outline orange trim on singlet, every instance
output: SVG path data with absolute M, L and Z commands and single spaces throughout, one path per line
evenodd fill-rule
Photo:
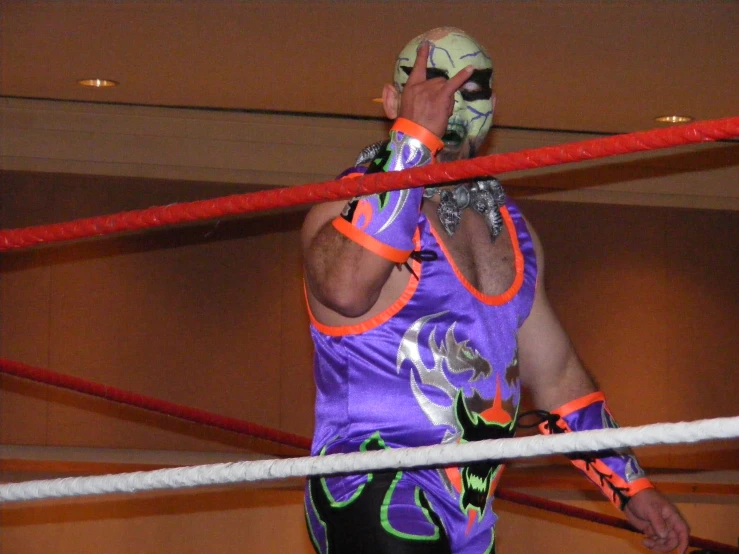
M 568 402 L 556 409 L 551 411 L 551 413 L 557 414 L 563 417 L 592 404 L 599 401 L 605 402 L 605 397 L 604 393 L 600 391 L 594 392 Z
M 507 303 L 519 292 L 524 280 L 524 257 L 521 251 L 516 230 L 515 225 L 506 207 L 504 205 L 501 209 L 501 214 L 505 223 L 506 229 L 510 237 L 514 255 L 515 278 L 509 289 L 498 295 L 486 295 L 475 288 L 464 276 L 454 261 L 441 238 L 429 221 L 429 226 L 431 232 L 448 261 L 455 274 L 462 285 L 474 296 L 484 304 L 498 306 Z
M 340 216 L 331 221 L 335 229 L 344 236 L 366 249 L 383 258 L 396 263 L 403 263 L 407 261 L 412 250 L 403 250 L 392 247 L 378 240 L 364 232 Z
M 414 259 L 411 264 L 412 270 L 418 278 L 411 274 L 407 285 L 400 297 L 385 310 L 367 320 L 354 324 L 339 326 L 331 326 L 320 323 L 315 317 L 310 307 L 307 295 L 307 286 L 304 280 L 304 294 L 306 298 L 306 304 L 309 317 L 311 323 L 317 330 L 326 335 L 335 337 L 348 335 L 361 334 L 379 326 L 387 321 L 398 313 L 410 300 L 417 289 L 421 276 L 421 263 Z M 414 243 L 416 248 L 420 248 L 420 235 L 417 229 L 414 236 Z

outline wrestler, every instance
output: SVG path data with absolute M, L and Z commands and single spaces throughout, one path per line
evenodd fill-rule
M 597 391 L 547 301 L 543 284 L 544 261 L 540 242 L 515 205 L 507 199 L 499 183 L 491 178 L 450 186 L 389 192 L 315 206 L 304 221 L 303 236 L 306 293 L 315 348 L 316 421 L 312 455 L 319 455 L 508 437 L 515 433 L 522 387 L 530 388 L 536 407 L 548 413 L 542 432 L 557 433 L 615 426 L 602 393 Z M 493 497 L 503 466 L 493 459 L 458 468 L 378 472 L 371 474 L 309 479 L 306 489 L 306 517 L 312 541 L 318 553 L 472 553 L 495 552 Z M 441 161 L 474 157 L 491 126 L 494 106 L 492 61 L 482 47 L 459 29 L 441 27 L 415 38 L 401 51 L 395 64 L 394 83 L 383 88 L 384 111 L 394 123 L 387 140 L 362 152 L 356 166 L 342 173 L 345 179 L 368 172 L 401 170 Z M 624 512 L 629 521 L 646 534 L 645 545 L 656 552 L 687 549 L 688 527 L 674 506 L 653 488 L 632 453 L 616 451 L 572 458 L 574 463 Z

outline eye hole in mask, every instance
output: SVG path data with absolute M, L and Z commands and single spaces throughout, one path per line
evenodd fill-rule
M 490 85 L 493 69 L 476 69 L 460 89 L 460 93 L 465 101 L 489 100 L 492 96 L 492 90 Z M 449 76 L 447 71 L 442 69 L 430 67 L 426 69 L 426 79 L 443 78 L 448 80 Z M 413 67 L 405 66 L 401 66 L 402 71 L 409 76 Z

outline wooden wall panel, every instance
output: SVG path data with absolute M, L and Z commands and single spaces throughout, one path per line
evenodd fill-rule
M 25 251 L 11 257 L 3 256 L 0 260 L 0 346 L 3 356 L 43 367 L 48 366 L 49 306 L 50 281 L 51 269 L 45 262 L 43 255 L 36 251 Z M 49 390 L 20 380 L 2 376 L 0 380 L 0 444 L 15 443 L 44 445 L 46 440 L 48 401 Z M 18 186 L 11 186 L 4 181 L 0 187 L 0 224 L 3 228 L 23 225 L 25 221 L 43 220 L 43 213 L 48 212 L 53 203 L 52 189 L 41 182 L 26 179 Z
M 22 506 L 5 506 L 0 511 L 2 522 L 2 554 L 33 554 L 85 552 L 104 552 L 108 554 L 131 554 L 145 552 L 196 554 L 204 552 L 217 552 L 222 554 L 288 552 L 296 554 L 313 554 L 305 526 L 302 505 L 302 491 L 231 488 L 227 489 L 213 489 L 192 493 L 140 495 L 136 497 L 109 496 L 105 498 L 68 502 L 62 505 L 45 503 Z
M 112 386 L 276 428 L 282 428 L 283 405 L 281 381 L 287 379 L 287 412 L 294 414 L 296 393 L 301 392 L 310 400 L 302 402 L 304 413 L 291 420 L 309 435 L 312 425 L 310 350 L 300 353 L 280 346 L 282 334 L 296 334 L 296 324 L 283 331 L 283 314 L 293 314 L 305 331 L 297 233 L 303 217 L 299 212 L 218 222 L 34 250 L 37 264 L 46 273 L 47 286 L 26 291 L 37 268 L 3 273 L 5 356 Z M 218 449 L 254 446 L 259 443 L 204 429 L 72 393 L 36 386 L 37 396 L 51 395 L 51 402 L 42 406 L 50 413 L 41 425 L 8 435 L 10 442 L 121 448 Z M 56 198 L 47 211 L 12 225 L 50 222 L 235 192 L 231 185 L 226 189 L 212 185 L 190 186 L 185 192 L 168 183 L 127 179 L 61 176 L 49 190 Z M 9 330 L 30 326 L 26 303 L 36 297 L 41 294 L 40 313 L 48 321 L 45 332 L 24 335 L 34 345 L 19 349 L 23 340 Z M 22 214 L 24 205 L 13 191 L 27 188 L 30 178 L 15 174 L 3 183 L 5 206 Z M 20 411 L 8 400 L 4 429 L 23 419 Z M 16 267 L 27 253 L 12 253 L 3 257 Z M 43 360 L 24 355 L 32 346 L 46 354 Z M 292 306 L 282 306 L 288 288 L 296 301 Z M 291 392 L 290 383 L 307 384 Z M 43 184 L 49 177 L 38 175 L 37 180 Z M 291 252 L 282 246 L 293 244 Z
M 308 330 L 309 322 L 305 302 L 302 274 L 302 262 L 299 227 L 306 212 L 298 212 L 292 215 L 296 229 L 281 234 L 283 270 L 281 280 L 283 295 L 281 318 L 281 333 L 279 347 L 280 360 L 281 427 L 303 436 L 313 436 L 313 412 L 315 392 L 312 367 L 313 357 L 313 346 Z

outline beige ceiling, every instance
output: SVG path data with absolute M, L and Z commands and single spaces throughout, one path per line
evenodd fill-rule
M 38 171 L 178 179 L 195 179 L 266 186 L 330 179 L 353 155 L 369 134 L 377 138 L 383 111 L 373 100 L 389 78 L 396 53 L 410 37 L 435 26 L 452 25 L 465 29 L 487 47 L 496 64 L 495 87 L 498 97 L 492 148 L 497 152 L 569 142 L 608 133 L 619 133 L 660 127 L 653 117 L 664 114 L 687 114 L 699 120 L 739 116 L 739 0 L 355 0 L 97 0 L 0 0 L 0 170 Z M 541 199 L 739 210 L 739 138 L 730 143 L 569 168 L 506 179 L 506 186 Z M 262 167 L 271 157 L 245 154 L 295 143 L 309 148 L 316 142 L 335 145 L 298 171 L 284 167 Z M 90 90 L 75 84 L 79 78 L 111 78 L 121 83 L 114 89 Z M 258 130 L 264 127 L 300 135 L 280 138 Z M 341 118 L 288 117 L 284 114 L 329 115 Z M 348 121 L 345 117 L 365 118 L 369 121 Z
M 739 116 L 739 2 L 733 0 L 571 1 L 536 0 L 502 1 L 187 1 L 1 1 L 0 95 L 7 96 L 153 105 L 317 113 L 381 117 L 380 105 L 372 102 L 389 76 L 394 56 L 407 39 L 433 26 L 454 25 L 466 29 L 488 48 L 496 64 L 495 86 L 499 97 L 497 126 L 600 132 L 622 132 L 655 127 L 654 116 L 678 112 L 703 119 Z M 104 77 L 120 81 L 119 88 L 89 91 L 75 84 L 77 78 Z

